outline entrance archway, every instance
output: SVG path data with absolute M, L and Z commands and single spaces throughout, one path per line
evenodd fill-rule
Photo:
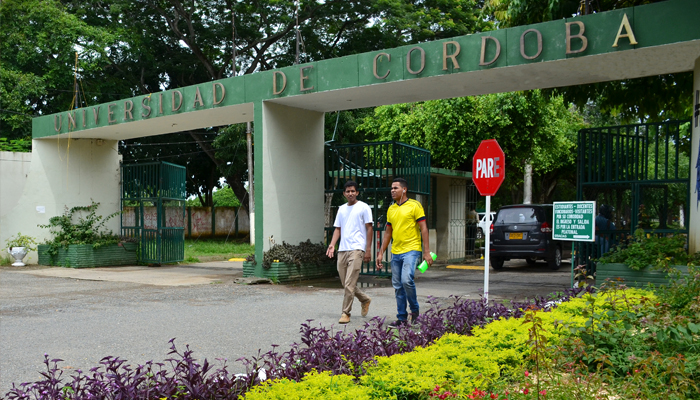
M 694 93 L 700 93 L 700 26 L 694 18 L 700 14 L 700 2 L 693 0 L 670 0 L 665 2 L 525 26 L 512 28 L 304 64 L 201 84 L 33 119 L 33 161 L 25 191 L 14 210 L 0 218 L 0 243 L 17 230 L 37 236 L 45 234 L 35 227 L 68 206 L 88 203 L 90 198 L 101 201 L 105 212 L 118 211 L 119 187 L 117 141 L 184 130 L 254 121 L 255 149 L 255 228 L 256 258 L 261 260 L 273 237 L 276 242 L 322 241 L 323 233 L 323 126 L 325 112 L 407 102 L 593 83 L 688 71 L 695 71 Z M 690 209 L 690 250 L 700 250 L 700 214 L 696 201 Z M 699 133 L 697 112 L 693 121 L 692 160 L 698 160 Z M 698 191 L 697 168 L 691 172 L 691 191 Z

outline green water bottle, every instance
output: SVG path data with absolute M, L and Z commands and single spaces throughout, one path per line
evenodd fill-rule
M 421 261 L 423 262 L 416 268 L 422 273 L 424 273 L 428 268 L 428 264 L 426 260 Z M 430 253 L 430 254 L 433 260 L 436 260 L 437 256 L 435 253 L 431 252 Z

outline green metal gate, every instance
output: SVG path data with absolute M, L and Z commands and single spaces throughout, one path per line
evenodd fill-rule
M 603 203 L 612 207 L 613 218 L 610 226 L 596 227 L 596 235 L 609 239 L 609 246 L 597 246 L 593 243 L 577 243 L 577 264 L 586 264 L 592 273 L 595 269 L 594 260 L 601 256 L 604 251 L 624 240 L 638 228 L 655 235 L 676 234 L 687 234 L 689 221 L 690 179 L 690 145 L 691 129 L 689 120 L 586 129 L 579 131 L 578 144 L 578 169 L 577 200 L 594 200 L 599 208 Z
M 121 232 L 123 236 L 138 238 L 139 243 L 139 262 L 157 264 L 179 262 L 184 260 L 185 207 L 186 197 L 186 171 L 185 167 L 165 162 L 152 162 L 136 164 L 122 165 L 121 174 L 122 194 L 121 198 L 122 210 Z
M 337 207 L 345 203 L 343 188 L 346 181 L 353 180 L 358 183 L 360 194 L 358 198 L 369 205 L 373 214 L 375 236 L 372 241 L 373 260 L 362 265 L 361 274 L 390 275 L 390 269 L 384 268 L 381 272 L 376 270 L 374 259 L 384 234 L 386 221 L 386 212 L 393 201 L 390 195 L 391 181 L 396 177 L 401 177 L 407 180 L 410 194 L 421 196 L 421 202 L 425 208 L 426 216 L 433 215 L 431 208 L 430 152 L 425 149 L 394 141 L 386 141 L 360 144 L 327 145 L 325 153 L 325 187 L 327 211 L 326 234 L 327 242 L 330 242 L 334 228 L 332 227 Z

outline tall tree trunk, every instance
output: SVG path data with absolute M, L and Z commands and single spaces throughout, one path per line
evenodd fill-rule
M 532 204 L 532 165 L 529 161 L 525 164 L 524 169 L 523 204 Z

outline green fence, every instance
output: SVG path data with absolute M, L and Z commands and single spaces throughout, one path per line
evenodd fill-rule
M 121 201 L 123 210 L 125 206 L 133 206 L 135 211 L 133 220 L 127 221 L 122 217 L 121 230 L 123 236 L 136 237 L 139 241 L 139 261 L 143 263 L 150 263 L 157 264 L 178 262 L 184 260 L 184 229 L 185 225 L 186 177 L 186 167 L 164 162 L 146 163 L 123 165 L 121 169 L 122 187 Z M 153 220 L 146 220 L 151 216 L 144 211 L 144 207 L 155 207 L 157 211 Z M 166 213 L 166 208 L 175 212 Z
M 578 167 L 577 200 L 595 201 L 599 209 L 602 204 L 611 206 L 613 217 L 609 226 L 596 226 L 597 243 L 577 243 L 577 264 L 586 264 L 590 271 L 595 271 L 595 260 L 610 248 L 623 241 L 639 227 L 652 234 L 687 234 L 689 225 L 690 149 L 691 128 L 689 120 L 586 129 L 579 131 L 578 142 Z

